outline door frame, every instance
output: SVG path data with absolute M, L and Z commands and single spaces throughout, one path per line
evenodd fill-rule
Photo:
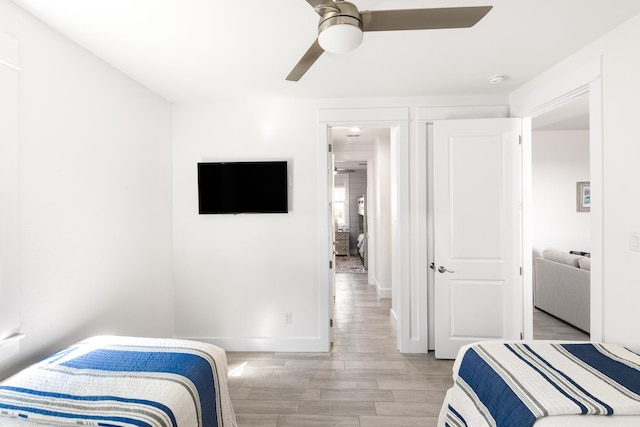
M 321 254 L 327 253 L 328 221 L 326 217 L 328 213 L 326 161 L 328 146 L 331 142 L 330 131 L 332 127 L 387 127 L 392 129 L 391 136 L 392 149 L 395 155 L 395 167 L 396 173 L 394 190 L 396 195 L 392 215 L 392 238 L 395 256 L 392 262 L 392 309 L 390 315 L 395 324 L 397 333 L 397 347 L 400 352 L 407 353 L 420 351 L 411 351 L 411 324 L 420 323 L 415 320 L 416 312 L 411 310 L 410 254 L 411 242 L 410 227 L 409 171 L 406 166 L 409 162 L 409 108 L 346 108 L 344 109 L 320 109 L 318 116 L 318 212 L 321 217 L 319 223 L 324 225 L 318 230 L 319 254 L 319 271 L 320 331 L 320 338 L 329 345 L 329 293 L 328 262 Z
M 532 138 L 531 121 L 533 117 L 549 111 L 581 95 L 589 93 L 589 133 L 591 200 L 590 218 L 591 226 L 590 333 L 590 341 L 604 341 L 603 284 L 604 271 L 603 254 L 604 225 L 603 178 L 603 140 L 602 57 L 598 56 L 576 68 L 548 78 L 544 75 L 511 93 L 511 114 L 523 118 L 523 221 L 524 225 L 523 246 L 523 256 L 530 257 L 533 249 L 531 233 L 532 229 L 531 158 Z M 531 263 L 523 264 L 524 286 L 524 339 L 533 339 L 533 288 L 532 283 L 533 269 Z

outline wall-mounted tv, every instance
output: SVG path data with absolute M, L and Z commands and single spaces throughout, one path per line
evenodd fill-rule
M 251 213 L 288 213 L 288 178 L 286 161 L 258 161 L 256 162 L 222 162 L 198 163 L 198 198 L 200 214 L 228 214 Z

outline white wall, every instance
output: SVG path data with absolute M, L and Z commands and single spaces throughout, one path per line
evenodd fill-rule
M 374 151 L 376 170 L 374 181 L 376 190 L 376 196 L 374 208 L 375 252 L 376 260 L 374 264 L 374 281 L 378 294 L 387 298 L 392 297 L 392 243 L 391 239 L 392 235 L 391 210 L 392 203 L 391 196 L 391 147 L 389 139 L 379 139 L 375 142 Z
M 8 0 L 0 2 L 0 30 L 18 39 L 21 57 L 19 175 L 20 224 L 13 224 L 19 229 L 21 296 L 21 331 L 26 333 L 19 355 L 0 361 L 0 378 L 20 367 L 66 344 L 92 334 L 110 333 L 158 336 L 173 334 L 173 308 L 171 280 L 171 105 L 41 23 Z
M 576 212 L 576 182 L 589 181 L 589 131 L 540 131 L 533 133 L 532 153 L 533 247 L 540 251 L 551 248 L 567 252 L 574 250 L 590 252 L 590 212 Z
M 637 332 L 637 327 L 640 323 L 640 313 L 636 303 L 640 297 L 640 272 L 637 267 L 640 263 L 640 252 L 629 251 L 629 233 L 640 231 L 640 198 L 634 196 L 634 189 L 640 188 L 640 176 L 635 173 L 640 155 L 640 145 L 634 136 L 638 133 L 637 118 L 640 93 L 640 53 L 637 42 L 640 38 L 640 14 L 626 24 L 621 26 L 603 39 L 604 67 L 603 71 L 604 127 L 604 249 L 604 336 L 607 341 L 620 343 L 640 352 L 640 336 Z
M 324 171 L 320 172 L 322 151 L 318 147 L 318 112 L 325 108 L 396 107 L 410 107 L 412 112 L 421 105 L 496 104 L 505 100 L 492 97 L 453 98 L 426 98 L 343 100 L 237 100 L 175 106 L 173 117 L 173 215 L 174 269 L 177 336 L 211 341 L 229 350 L 259 350 L 292 351 L 314 350 L 327 326 L 320 323 L 322 306 L 327 304 L 329 295 L 324 295 L 321 268 L 327 264 L 320 262 L 324 255 L 318 253 L 318 232 L 324 207 L 319 206 L 319 176 L 326 176 Z M 196 163 L 205 160 L 240 160 L 287 159 L 291 163 L 290 213 L 281 215 L 198 215 Z M 387 269 L 376 276 L 383 287 L 391 286 L 391 264 L 372 267 Z M 384 244 L 376 230 L 375 251 L 390 250 L 390 235 Z M 376 163 L 374 176 L 390 176 Z M 285 313 L 292 313 L 292 324 L 284 324 Z M 385 162 L 389 165 L 390 159 L 388 147 Z M 385 259 L 382 253 L 376 255 L 377 259 Z M 384 221 L 391 222 L 388 214 Z
M 637 326 L 640 322 L 640 314 L 636 303 L 640 297 L 640 272 L 637 267 L 640 263 L 640 252 L 631 251 L 629 244 L 630 233 L 640 231 L 640 198 L 634 196 L 634 189 L 640 188 L 640 175 L 633 173 L 637 168 L 637 161 L 640 157 L 640 146 L 637 142 L 637 108 L 640 95 L 640 52 L 636 43 L 640 38 L 640 14 L 544 73 L 519 90 L 518 96 L 528 93 L 534 94 L 542 88 L 555 86 L 567 73 L 591 63 L 602 56 L 603 142 L 603 258 L 603 335 L 605 341 L 621 344 L 640 352 L 640 337 L 637 332 Z
M 18 162 L 19 156 L 18 127 L 19 91 L 19 56 L 17 40 L 0 31 L 0 340 L 16 334 L 20 332 L 19 293 L 19 234 L 17 225 L 19 221 L 19 173 Z M 17 350 L 17 344 L 0 346 L 0 360 L 7 357 Z
M 319 336 L 318 290 L 316 228 L 318 223 L 316 182 L 317 172 L 316 111 L 309 102 L 257 101 L 203 105 L 177 106 L 174 113 L 174 253 L 176 309 L 176 335 L 183 337 L 213 339 L 227 349 L 270 346 L 304 349 L 308 342 L 314 342 Z M 290 190 L 289 214 L 198 215 L 196 163 L 200 161 L 231 160 L 266 160 L 271 159 L 289 160 Z M 292 324 L 284 324 L 285 313 L 292 313 Z

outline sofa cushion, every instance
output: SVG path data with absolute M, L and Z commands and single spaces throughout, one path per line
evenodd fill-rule
M 584 258 L 584 257 L 567 253 L 552 249 L 548 249 L 543 252 L 543 258 L 549 260 L 579 268 L 579 259 Z
M 579 264 L 579 267 L 582 269 L 590 271 L 591 259 L 592 258 L 587 257 L 583 257 L 578 260 Z

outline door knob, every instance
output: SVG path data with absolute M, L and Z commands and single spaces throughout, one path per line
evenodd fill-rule
M 439 266 L 438 269 L 439 272 L 441 273 L 450 272 L 448 273 L 453 273 L 455 272 L 447 269 L 443 266 Z

